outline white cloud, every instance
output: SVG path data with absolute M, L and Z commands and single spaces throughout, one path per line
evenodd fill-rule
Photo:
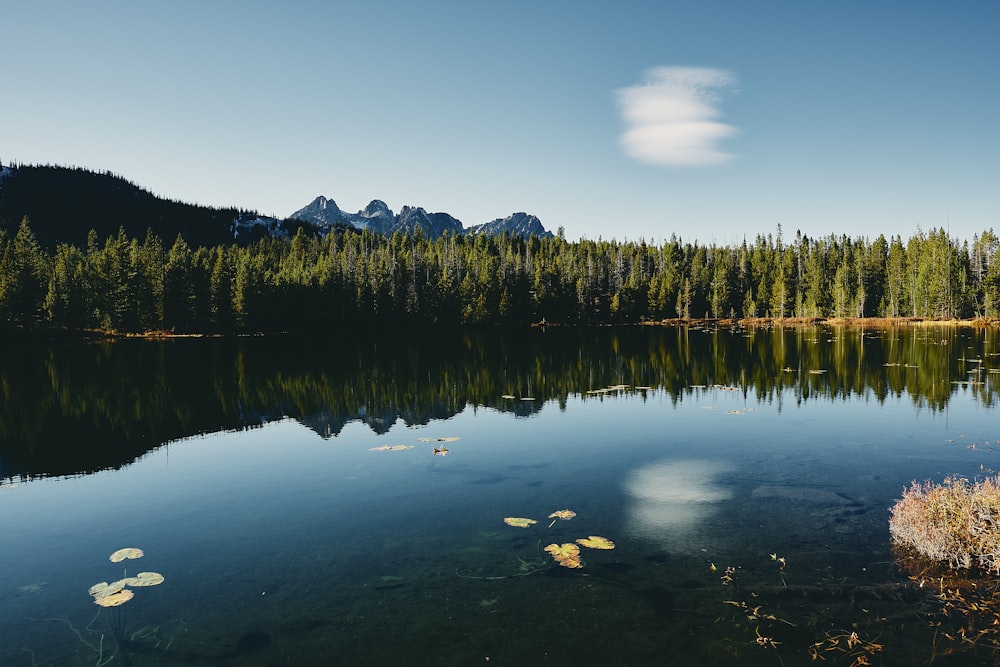
M 616 95 L 626 127 L 621 139 L 622 146 L 629 156 L 642 162 L 662 166 L 701 166 L 722 164 L 734 157 L 718 148 L 719 141 L 737 132 L 734 127 L 714 120 L 721 114 L 717 107 L 720 101 L 719 94 L 736 86 L 736 80 L 731 74 L 723 70 L 707 68 L 662 66 L 646 70 L 643 83 L 617 90 Z

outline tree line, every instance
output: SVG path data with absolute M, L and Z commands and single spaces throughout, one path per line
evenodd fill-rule
M 436 324 L 627 323 L 671 318 L 1000 317 L 1000 240 L 992 230 L 975 235 L 971 243 L 951 239 L 943 229 L 918 230 L 909 238 L 809 237 L 800 233 L 787 242 L 779 232 L 728 246 L 684 242 L 675 236 L 661 243 L 532 237 L 446 235 L 431 240 L 421 234 L 384 236 L 367 231 L 338 230 L 319 238 L 300 229 L 291 239 L 262 239 L 251 245 L 229 244 L 191 247 L 180 234 L 168 245 L 149 229 L 142 240 L 120 232 L 102 239 L 92 230 L 84 247 L 62 242 L 49 251 L 42 247 L 25 218 L 13 236 L 0 232 L 0 322 L 19 327 L 97 328 L 112 331 L 239 332 L 307 330 L 325 326 Z

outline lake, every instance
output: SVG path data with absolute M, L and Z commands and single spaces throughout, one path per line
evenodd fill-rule
M 822 656 L 831 665 L 992 664 L 997 634 L 983 600 L 978 613 L 945 594 L 945 582 L 911 576 L 889 547 L 888 509 L 912 481 L 989 475 L 1000 467 L 1000 334 L 995 330 L 933 326 L 876 328 L 778 327 L 723 329 L 695 326 L 488 331 L 326 333 L 312 337 L 90 341 L 16 341 L 0 351 L 0 665 L 592 665 L 805 665 Z M 87 589 L 140 572 L 162 573 L 162 585 L 132 588 L 135 597 L 119 607 L 101 609 Z M 142 558 L 111 562 L 108 556 L 125 546 L 143 550 Z M 562 567 L 545 548 L 552 543 L 572 565 L 574 548 L 581 567 Z M 577 545 L 591 535 L 613 541 L 613 550 Z M 534 519 L 522 528 L 503 519 Z

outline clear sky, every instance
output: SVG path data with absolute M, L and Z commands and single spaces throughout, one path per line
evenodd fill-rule
M 163 197 L 216 206 L 239 206 L 284 217 L 323 194 L 353 213 L 378 197 L 397 212 L 406 204 L 452 213 L 468 227 L 522 210 L 537 215 L 549 230 L 564 226 L 567 237 L 661 240 L 670 237 L 728 244 L 776 231 L 875 237 L 946 226 L 960 239 L 1000 224 L 1000 6 L 996 0 L 924 1 L 717 0 L 588 2 L 584 0 L 258 2 L 253 0 L 144 2 L 0 0 L 0 161 L 77 166 L 114 172 Z

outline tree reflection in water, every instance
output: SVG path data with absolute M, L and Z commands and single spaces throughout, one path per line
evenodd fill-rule
M 873 328 L 820 326 L 733 328 L 699 327 L 555 328 L 511 331 L 446 329 L 414 332 L 334 332 L 308 337 L 264 337 L 102 341 L 98 342 L 16 340 L 0 349 L 0 477 L 66 475 L 119 467 L 168 441 L 220 430 L 251 428 L 282 417 L 295 418 L 326 438 L 335 437 L 347 423 L 359 421 L 384 434 L 398 419 L 411 426 L 455 415 L 469 406 L 484 406 L 525 417 L 553 403 L 563 407 L 569 395 L 600 401 L 604 395 L 587 392 L 614 385 L 653 387 L 679 402 L 697 386 L 722 385 L 764 402 L 804 402 L 816 397 L 864 396 L 881 402 L 890 397 L 909 396 L 916 407 L 942 411 L 956 392 L 971 393 L 984 407 L 995 404 L 1000 383 L 1000 331 L 939 325 Z

